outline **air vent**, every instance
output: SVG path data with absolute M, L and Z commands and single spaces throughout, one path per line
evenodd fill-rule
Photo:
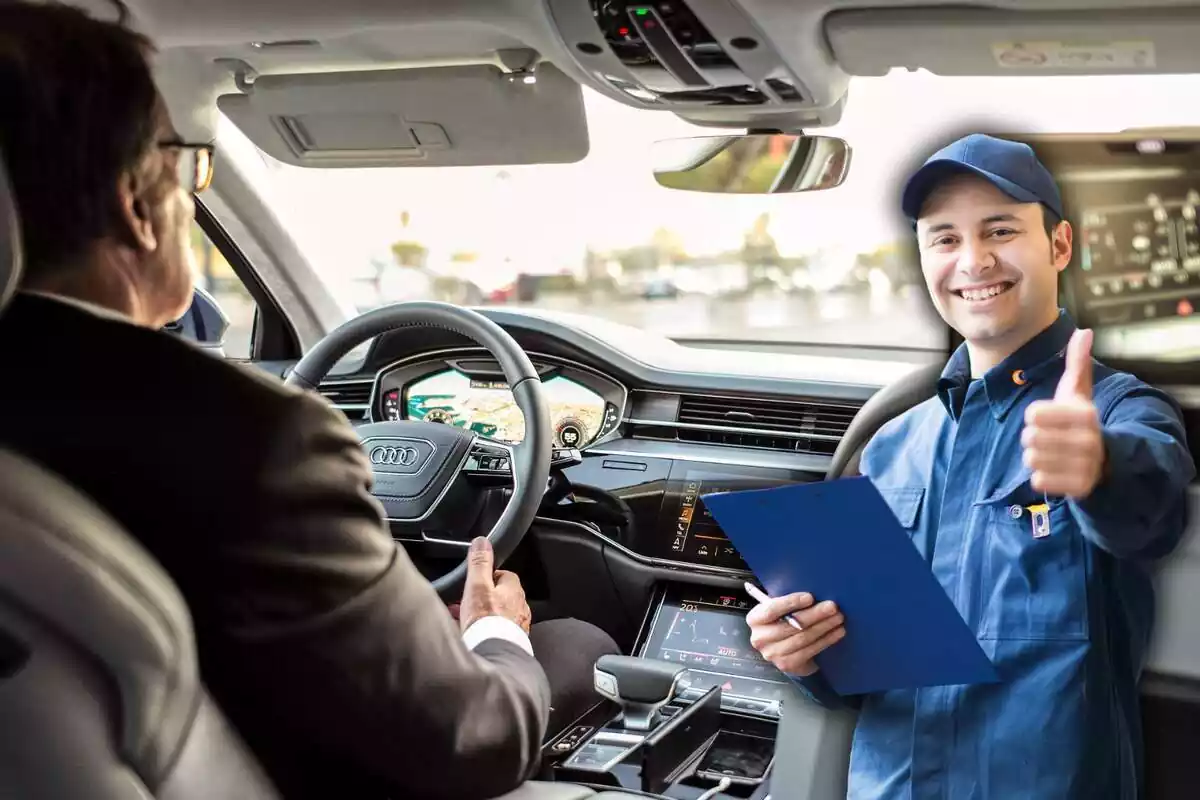
M 659 425 L 651 436 L 660 439 L 665 427 L 674 427 L 674 438 L 684 441 L 829 455 L 833 453 L 858 409 L 859 405 L 815 399 L 795 400 L 721 397 L 697 395 L 683 395 L 676 424 Z
M 350 419 L 356 421 L 369 418 L 369 406 L 373 385 L 373 379 L 324 380 L 317 390 Z

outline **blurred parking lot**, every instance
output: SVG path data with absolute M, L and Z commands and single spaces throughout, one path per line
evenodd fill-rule
M 873 294 L 862 292 L 800 294 L 763 291 L 732 297 L 685 295 L 652 299 L 571 294 L 545 295 L 530 305 L 540 308 L 594 315 L 668 338 L 816 344 L 864 345 L 932 349 L 945 347 L 944 329 L 932 319 L 922 288 L 908 287 L 899 293 Z
M 754 342 L 941 349 L 945 346 L 944 327 L 933 317 L 921 288 L 910 286 L 896 293 L 840 292 L 817 294 L 782 293 L 764 290 L 737 296 L 714 297 L 688 294 L 653 299 L 606 294 L 546 293 L 529 302 L 489 303 L 493 307 L 526 307 L 595 316 L 668 338 Z M 241 291 L 218 291 L 215 296 L 230 319 L 225 349 L 231 357 L 246 357 L 253 319 L 253 305 Z

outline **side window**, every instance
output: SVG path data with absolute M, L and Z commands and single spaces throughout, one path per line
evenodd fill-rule
M 198 223 L 192 222 L 191 243 L 195 257 L 196 274 L 196 286 L 210 295 L 228 321 L 222 345 L 225 357 L 232 359 L 249 359 L 252 354 L 252 342 L 257 308 L 254 300 L 241 280 Z

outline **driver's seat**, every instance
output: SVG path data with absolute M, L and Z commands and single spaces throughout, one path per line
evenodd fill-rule
M 256 800 L 280 796 L 208 696 L 199 681 L 190 616 L 179 591 L 157 563 L 88 499 L 45 470 L 10 451 L 0 450 L 0 797 L 30 800 L 86 797 L 96 800 L 210 800 L 217 797 Z M 18 220 L 4 168 L 0 160 L 0 313 L 17 286 L 21 264 Z

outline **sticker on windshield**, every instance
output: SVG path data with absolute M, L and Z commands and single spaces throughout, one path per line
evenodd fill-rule
M 1019 41 L 995 43 L 992 47 L 993 56 L 1000 67 L 1012 69 L 1056 69 L 1153 68 L 1155 64 L 1155 49 L 1152 41 L 1075 42 L 1051 41 Z

